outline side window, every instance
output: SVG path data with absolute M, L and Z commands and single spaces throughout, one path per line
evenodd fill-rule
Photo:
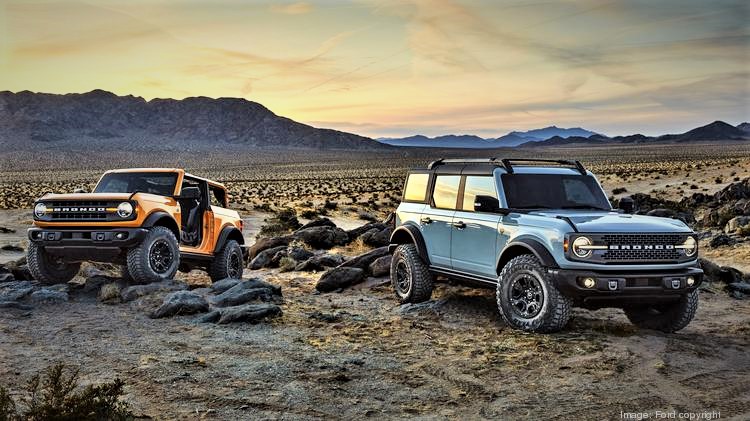
M 465 184 L 462 209 L 465 211 L 474 211 L 474 204 L 476 196 L 489 196 L 497 198 L 497 194 L 496 190 L 494 177 L 488 176 L 467 176 Z
M 427 194 L 427 187 L 429 179 L 429 174 L 425 173 L 412 173 L 408 175 L 405 188 L 403 201 L 412 202 L 424 202 Z
M 438 175 L 436 178 L 435 186 L 433 194 L 433 200 L 436 208 L 451 209 L 456 209 L 458 190 L 460 184 L 461 176 L 455 175 Z
M 226 207 L 226 197 L 225 192 L 223 189 L 213 186 L 209 186 L 210 192 L 210 198 L 211 206 Z

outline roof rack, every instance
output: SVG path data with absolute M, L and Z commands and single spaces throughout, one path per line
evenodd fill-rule
M 439 159 L 430 163 L 427 168 L 431 170 L 440 165 L 452 163 L 479 163 L 492 164 L 504 167 L 507 172 L 511 174 L 514 172 L 513 167 L 513 163 L 533 162 L 552 163 L 573 167 L 579 171 L 583 175 L 587 174 L 585 167 L 577 160 L 564 160 L 542 159 L 503 159 L 499 160 L 494 157 L 489 158 L 452 159 Z
M 503 159 L 502 161 L 503 165 L 508 172 L 509 173 L 514 173 L 512 164 L 515 162 L 530 162 L 553 163 L 573 167 L 579 171 L 582 175 L 586 175 L 587 173 L 585 168 L 580 161 L 576 160 L 564 160 L 542 159 Z
M 453 163 L 478 163 L 493 164 L 503 166 L 504 164 L 503 162 L 494 157 L 489 158 L 484 158 L 452 159 L 439 159 L 430 163 L 427 169 L 431 170 L 440 165 L 448 164 Z

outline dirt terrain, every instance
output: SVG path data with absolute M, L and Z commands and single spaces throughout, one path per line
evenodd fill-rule
M 125 396 L 135 415 L 160 419 L 388 419 L 418 417 L 428 419 L 621 419 L 621 412 L 720 412 L 721 419 L 750 419 L 750 300 L 730 298 L 721 283 L 708 284 L 702 291 L 697 318 L 684 330 L 674 335 L 634 328 L 619 310 L 574 311 L 572 321 L 562 333 L 549 335 L 523 334 L 506 327 L 497 313 L 493 292 L 440 283 L 429 303 L 400 306 L 394 298 L 386 278 L 373 278 L 340 292 L 318 293 L 314 286 L 321 273 L 247 269 L 244 277 L 257 277 L 283 289 L 282 315 L 256 324 L 242 323 L 223 325 L 198 322 L 198 315 L 156 319 L 148 317 L 165 294 L 157 293 L 127 303 L 105 304 L 97 299 L 97 291 L 71 290 L 69 302 L 0 309 L 0 382 L 16 397 L 33 374 L 59 360 L 80 367 L 84 383 L 99 383 L 120 377 L 126 381 Z M 251 230 L 245 233 L 249 244 L 275 209 L 288 204 L 301 213 L 326 214 L 347 230 L 390 212 L 397 203 L 404 170 L 429 160 L 428 156 L 393 157 L 392 163 L 376 155 L 356 162 L 328 155 L 305 168 L 288 161 L 255 169 L 250 163 L 233 168 L 212 163 L 187 162 L 193 172 L 226 181 Z M 568 149 L 543 153 L 581 157 L 599 176 L 609 194 L 615 187 L 628 190 L 614 197 L 640 192 L 675 201 L 694 192 L 713 194 L 750 173 L 750 146 L 725 147 L 703 150 L 631 149 L 610 152 Z M 70 191 L 78 185 L 95 183 L 97 171 L 76 169 L 52 177 L 30 168 L 15 167 L 0 175 L 2 191 L 0 225 L 16 232 L 0 233 L 0 245 L 24 246 L 30 211 L 19 209 L 39 192 L 40 182 L 51 190 Z M 701 254 L 719 263 L 747 270 L 748 242 L 718 247 L 704 245 L 717 233 L 707 231 Z M 197 291 L 210 282 L 204 274 L 179 275 Z M 2 250 L 0 263 L 17 259 L 23 252 Z M 348 246 L 338 251 L 351 256 L 362 251 Z M 164 165 L 150 160 L 142 165 Z

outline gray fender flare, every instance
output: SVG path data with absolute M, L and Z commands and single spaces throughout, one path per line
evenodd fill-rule
M 521 254 L 526 254 L 530 252 L 537 257 L 543 266 L 550 268 L 557 268 L 558 265 L 551 253 L 549 251 L 543 244 L 536 240 L 527 238 L 513 240 L 507 244 L 498 256 L 497 267 L 498 272 L 502 269 L 509 260 Z
M 416 226 L 410 225 L 404 225 L 397 228 L 392 234 L 390 240 L 389 251 L 392 255 L 398 245 L 412 243 L 416 245 L 419 255 L 428 266 L 430 262 L 425 242 L 420 230 Z

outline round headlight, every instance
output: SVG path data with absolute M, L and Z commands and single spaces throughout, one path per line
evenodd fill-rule
M 120 217 L 125 218 L 129 217 L 132 215 L 133 211 L 133 207 L 131 203 L 127 202 L 123 202 L 118 205 L 117 209 L 117 213 Z
M 45 215 L 47 211 L 47 206 L 43 203 L 39 203 L 35 205 L 34 210 L 34 214 L 37 218 L 41 218 Z
M 585 246 L 591 246 L 591 240 L 586 237 L 577 237 L 573 242 L 572 246 L 572 250 L 575 255 L 580 258 L 585 258 L 590 256 L 592 252 L 591 249 L 584 249 L 580 247 Z
M 685 241 L 682 246 L 686 256 L 690 257 L 691 256 L 695 255 L 697 251 L 697 243 L 694 237 L 690 236 L 685 240 Z

